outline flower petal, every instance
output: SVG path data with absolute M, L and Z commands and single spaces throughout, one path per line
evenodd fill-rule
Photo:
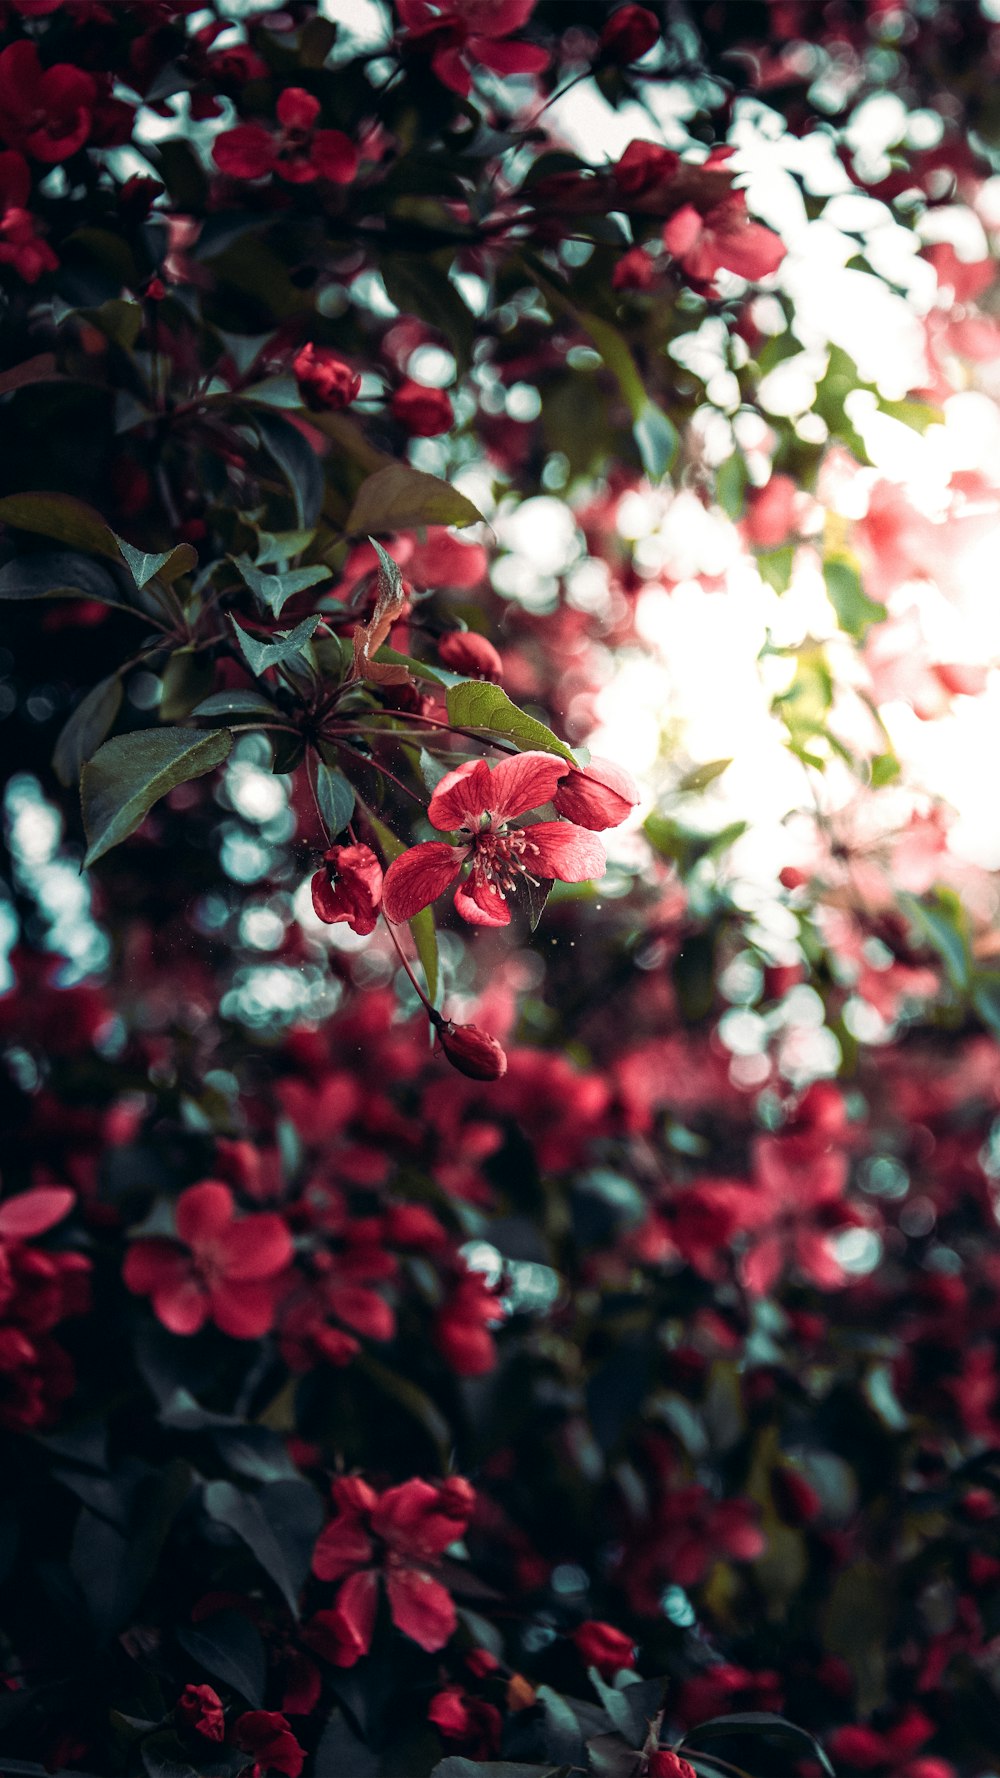
M 255 1279 L 239 1282 L 223 1279 L 213 1284 L 210 1293 L 210 1309 L 212 1318 L 221 1331 L 235 1338 L 246 1339 L 260 1338 L 272 1328 L 275 1316 L 274 1281 L 270 1279 Z
M 261 124 L 240 125 L 218 137 L 213 145 L 212 156 L 219 170 L 233 177 L 254 179 L 265 176 L 273 170 L 276 158 L 274 142 L 269 132 Z
M 292 1259 L 293 1247 L 291 1236 L 281 1217 L 274 1212 L 252 1214 L 228 1226 L 219 1238 L 216 1253 L 217 1264 L 227 1279 L 237 1281 L 270 1277 L 284 1269 Z
M 606 866 L 606 855 L 603 843 L 595 834 L 566 821 L 542 822 L 526 829 L 530 847 L 524 857 L 525 867 L 533 874 L 555 878 L 565 882 L 582 882 L 603 876 Z
M 387 1571 L 386 1584 L 392 1619 L 397 1628 L 414 1641 L 426 1652 L 435 1652 L 444 1647 L 454 1632 L 457 1622 L 455 1606 L 444 1586 L 429 1574 L 416 1568 L 405 1567 Z
M 176 1209 L 176 1225 L 179 1238 L 193 1248 L 206 1245 L 218 1239 L 234 1220 L 234 1197 L 228 1185 L 214 1180 L 206 1180 L 184 1190 L 178 1199 Z
M 456 910 L 468 923 L 479 926 L 500 927 L 510 924 L 511 914 L 503 895 L 484 879 L 478 878 L 474 872 L 456 892 L 454 903 Z
M 192 1335 L 203 1326 L 209 1315 L 209 1298 L 201 1283 L 191 1272 L 176 1283 L 155 1291 L 152 1298 L 153 1307 L 157 1317 L 168 1330 L 182 1336 Z
M 9 1240 L 25 1240 L 44 1233 L 67 1215 L 75 1202 L 76 1193 L 67 1187 L 37 1187 L 17 1194 L 0 1204 L 0 1237 Z
M 567 761 L 555 755 L 539 751 L 529 751 L 505 759 L 492 771 L 488 805 L 498 821 L 515 820 L 523 814 L 551 801 L 560 782 L 572 769 Z
M 441 842 L 425 842 L 404 853 L 392 862 L 385 876 L 383 890 L 383 912 L 392 923 L 404 923 L 442 894 L 460 872 L 463 860 L 463 850 Z
M 585 770 L 571 771 L 560 783 L 553 800 L 557 812 L 578 825 L 597 831 L 620 825 L 640 799 L 637 788 L 627 771 L 611 762 L 594 758 Z
M 441 779 L 433 792 L 428 809 L 428 820 L 440 831 L 450 831 L 464 826 L 471 829 L 478 828 L 481 818 L 491 806 L 492 784 L 489 768 L 483 759 L 466 761 Z

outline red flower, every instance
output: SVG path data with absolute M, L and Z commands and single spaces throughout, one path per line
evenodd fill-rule
M 390 403 L 391 413 L 411 437 L 433 437 L 445 432 L 452 426 L 454 418 L 452 403 L 445 391 L 423 385 L 411 379 L 405 379 L 394 392 Z
M 338 184 L 350 184 L 357 171 L 359 155 L 349 137 L 339 130 L 315 129 L 321 108 L 318 100 L 302 88 L 286 88 L 277 100 L 276 113 L 280 130 L 275 134 L 259 123 L 242 124 L 218 137 L 212 149 L 216 164 L 223 173 L 239 178 L 256 179 L 276 173 L 289 183 L 307 183 L 322 177 Z
M 217 1693 L 208 1685 L 187 1684 L 175 1708 L 175 1718 L 183 1726 L 198 1733 L 208 1740 L 219 1742 L 225 1739 L 225 1722 L 222 1702 Z
M 379 1494 L 360 1478 L 337 1478 L 332 1487 L 338 1514 L 321 1532 L 313 1553 L 313 1573 L 322 1581 L 341 1582 L 333 1608 L 316 1613 L 307 1633 L 311 1645 L 335 1665 L 349 1668 L 370 1648 L 377 1609 L 379 1575 L 383 1578 L 393 1624 L 426 1652 L 438 1652 L 452 1636 L 457 1622 L 454 1602 L 432 1570 L 449 1546 L 464 1534 L 474 1505 L 474 1491 L 463 1478 L 453 1477 L 435 1485 L 416 1478 Z
M 599 41 L 603 58 L 624 65 L 637 61 L 650 50 L 660 37 L 660 26 L 656 16 L 645 7 L 635 4 L 626 4 L 613 13 L 602 28 Z
M 58 64 L 43 70 L 35 45 L 26 39 L 12 44 L 0 54 L 0 134 L 10 147 L 29 152 L 38 160 L 51 164 L 66 160 L 84 145 L 90 135 L 97 90 L 92 76 L 70 64 Z
M 500 655 L 492 643 L 485 637 L 473 631 L 451 631 L 440 638 L 437 645 L 438 658 L 444 666 L 465 676 L 499 681 L 502 676 L 503 666 Z
M 0 264 L 11 264 L 26 283 L 33 284 L 44 272 L 58 270 L 58 259 L 49 245 L 37 233 L 37 223 L 27 207 L 31 189 L 31 178 L 27 163 L 19 153 L 9 150 L 0 153 Z
M 292 369 L 306 404 L 317 410 L 336 410 L 346 407 L 356 399 L 361 389 L 361 376 L 330 349 L 314 345 L 310 342 L 301 348 L 292 361 Z
M 648 291 L 655 283 L 658 275 L 657 263 L 642 246 L 634 246 L 626 251 L 616 265 L 612 274 L 611 283 L 614 290 Z
M 581 1658 L 588 1667 L 595 1667 L 603 1678 L 609 1679 L 620 1670 L 635 1668 L 635 1650 L 632 1638 L 604 1621 L 586 1620 L 574 1630 L 571 1638 Z
M 285 1778 L 299 1778 L 304 1762 L 305 1754 L 295 1737 L 285 1717 L 277 1712 L 258 1710 L 246 1712 L 236 1720 L 233 1730 L 233 1740 L 238 1748 L 253 1756 L 253 1776 L 257 1778 L 272 1770 L 282 1773 Z
M 38 1187 L 15 1195 L 0 1203 L 0 1241 L 20 1241 L 29 1240 L 47 1231 L 67 1215 L 75 1202 L 76 1193 L 66 1187 Z
M 181 1192 L 176 1209 L 177 1240 L 154 1236 L 134 1241 L 126 1257 L 122 1277 L 133 1293 L 151 1296 L 156 1315 L 172 1333 L 192 1335 L 210 1319 L 224 1332 L 238 1338 L 258 1338 L 270 1330 L 274 1319 L 277 1275 L 285 1269 L 292 1256 L 292 1240 L 282 1219 L 274 1213 L 251 1214 L 237 1221 L 232 1190 L 220 1181 L 206 1180 Z
M 499 1751 L 502 1720 L 499 1710 L 487 1701 L 470 1696 L 460 1686 L 452 1685 L 435 1694 L 428 1707 L 427 1715 L 446 1740 L 459 1743 L 465 1756 L 474 1760 L 488 1760 Z
M 434 1326 L 434 1341 L 442 1355 L 458 1376 L 478 1376 L 490 1372 L 496 1361 L 496 1346 L 490 1329 L 503 1320 L 503 1311 L 494 1292 L 480 1273 L 470 1271 L 464 1276 L 437 1315 Z
M 364 845 L 333 846 L 324 854 L 324 867 L 313 875 L 311 888 L 313 908 L 318 918 L 326 924 L 345 922 L 357 934 L 369 934 L 375 929 L 382 896 L 383 875 L 380 863 L 372 850 Z
M 455 892 L 455 907 L 464 919 L 475 925 L 504 926 L 512 919 L 506 898 L 521 877 L 581 882 L 603 874 L 606 862 L 602 844 L 582 829 L 563 820 L 541 822 L 527 829 L 509 824 L 551 798 L 570 768 L 566 761 L 542 752 L 526 752 L 507 759 L 491 770 L 484 761 L 468 761 L 447 775 L 437 784 L 428 808 L 429 821 L 441 832 L 459 830 L 459 843 L 429 842 L 419 844 L 392 862 L 385 877 L 383 903 L 388 919 L 403 923 L 442 894 L 459 875 L 466 859 L 471 863 L 471 873 Z
M 663 242 L 693 282 L 711 291 L 719 269 L 727 269 L 752 283 L 775 272 L 785 257 L 786 249 L 780 239 L 771 229 L 750 219 L 743 192 L 733 192 L 703 215 L 692 203 L 685 204 L 668 219 L 663 228 Z
M 612 762 L 594 758 L 586 769 L 572 768 L 559 785 L 553 798 L 553 804 L 558 813 L 582 827 L 592 830 L 602 830 L 620 825 L 639 801 L 639 793 L 629 773 Z
M 429 49 L 434 72 L 449 89 L 465 97 L 470 91 L 476 62 L 500 75 L 541 72 L 549 63 L 549 53 L 538 45 L 506 41 L 529 21 L 537 0 L 442 0 L 396 0 L 399 18 L 407 34 L 403 48 Z
M 672 1749 L 657 1749 L 649 1754 L 646 1766 L 648 1778 L 695 1778 L 695 1769 Z

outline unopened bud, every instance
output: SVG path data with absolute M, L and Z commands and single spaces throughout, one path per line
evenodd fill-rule
M 497 1040 L 474 1025 L 457 1025 L 442 1019 L 437 1025 L 438 1038 L 443 1052 L 453 1067 L 468 1077 L 479 1081 L 496 1081 L 505 1074 L 507 1066 L 506 1054 Z

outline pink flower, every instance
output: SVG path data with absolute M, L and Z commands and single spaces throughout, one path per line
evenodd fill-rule
M 46 70 L 42 67 L 35 44 L 25 39 L 11 44 L 0 55 L 0 134 L 9 146 L 29 153 L 36 159 L 49 164 L 59 163 L 77 152 L 90 137 L 97 89 L 92 76 L 70 64 L 57 64 Z
M 499 681 L 502 676 L 503 666 L 499 653 L 489 639 L 476 632 L 455 630 L 446 634 L 439 639 L 437 646 L 438 658 L 445 667 L 464 676 Z
M 309 1627 L 308 1640 L 316 1650 L 335 1665 L 349 1668 L 370 1648 L 376 1616 L 380 1575 L 384 1583 L 393 1624 L 426 1652 L 436 1652 L 447 1644 L 458 1622 L 452 1598 L 433 1571 L 442 1554 L 465 1532 L 475 1499 L 470 1483 L 457 1476 L 435 1485 L 416 1478 L 379 1494 L 360 1478 L 337 1478 L 332 1485 L 337 1515 L 320 1534 L 313 1555 L 313 1572 L 321 1581 L 340 1582 L 333 1608 L 316 1613 Z
M 499 1751 L 502 1720 L 499 1710 L 487 1701 L 472 1696 L 457 1685 L 451 1685 L 435 1694 L 428 1707 L 427 1715 L 445 1739 L 460 1744 L 463 1752 L 473 1760 L 488 1760 Z
M 225 1722 L 222 1701 L 213 1688 L 207 1685 L 194 1683 L 186 1685 L 175 1707 L 175 1718 L 179 1723 L 210 1741 L 221 1742 L 225 1737 Z
M 471 90 L 476 63 L 499 75 L 539 72 L 549 64 L 549 54 L 542 46 L 508 40 L 529 21 L 537 0 L 424 0 L 396 0 L 399 19 L 406 33 L 403 48 L 429 51 L 433 71 L 448 88 L 465 97 Z
M 237 1221 L 233 1195 L 228 1185 L 208 1179 L 181 1192 L 176 1209 L 177 1241 L 159 1236 L 135 1240 L 126 1256 L 123 1275 L 127 1287 L 135 1293 L 150 1296 L 158 1318 L 172 1333 L 193 1335 L 209 1320 L 235 1338 L 258 1338 L 270 1330 L 274 1319 L 277 1278 L 292 1258 L 292 1240 L 283 1220 L 274 1213 L 251 1214 Z
M 693 282 L 710 290 L 720 269 L 728 270 L 753 283 L 775 272 L 785 257 L 786 249 L 778 236 L 764 225 L 753 221 L 747 211 L 743 192 L 733 192 L 703 215 L 692 203 L 685 204 L 668 219 L 663 228 L 663 243 Z
M 282 1773 L 285 1778 L 299 1778 L 304 1762 L 305 1754 L 295 1737 L 285 1717 L 277 1712 L 258 1710 L 246 1712 L 237 1719 L 233 1729 L 233 1741 L 238 1748 L 253 1756 L 253 1775 L 257 1778 L 272 1770 Z
M 565 760 L 540 752 L 527 752 L 506 759 L 491 771 L 485 761 L 468 761 L 447 775 L 437 785 L 428 807 L 428 819 L 440 832 L 459 830 L 458 844 L 431 841 L 419 844 L 393 861 L 384 879 L 383 906 L 389 920 L 403 923 L 442 894 L 456 880 L 467 860 L 472 871 L 455 893 L 455 908 L 470 924 L 497 927 L 511 923 L 507 897 L 521 878 L 582 882 L 603 874 L 606 862 L 603 846 L 588 832 L 567 821 L 545 821 L 528 828 L 512 824 L 518 817 L 552 799 L 570 768 Z
M 236 178 L 257 179 L 276 173 L 288 183 L 307 183 L 322 177 L 338 184 L 350 184 L 357 171 L 359 154 L 348 136 L 338 130 L 315 129 L 321 108 L 318 100 L 302 88 L 286 88 L 277 100 L 276 113 L 280 130 L 275 134 L 259 123 L 242 124 L 220 135 L 213 146 L 213 156 L 220 171 Z
M 383 873 L 377 857 L 369 847 L 361 845 L 331 847 L 324 855 L 324 867 L 313 875 L 311 887 L 313 908 L 318 918 L 326 924 L 345 922 L 357 934 L 369 934 L 375 929 L 382 895 Z
M 38 235 L 36 221 L 27 207 L 31 190 L 31 178 L 28 165 L 22 155 L 14 151 L 0 152 L 0 264 L 10 264 L 26 283 L 34 284 L 44 272 L 58 270 L 58 259 L 49 245 Z

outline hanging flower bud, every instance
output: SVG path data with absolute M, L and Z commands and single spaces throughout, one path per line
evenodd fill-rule
M 499 653 L 487 638 L 473 631 L 453 631 L 439 638 L 437 649 L 439 659 L 443 665 L 453 671 L 467 676 L 499 681 L 502 675 L 503 665 Z
M 381 902 L 383 873 L 377 857 L 369 847 L 363 845 L 331 847 L 324 855 L 324 866 L 313 876 L 311 885 L 313 908 L 318 918 L 326 924 L 345 922 L 356 933 L 366 935 L 374 931 Z
M 635 1667 L 635 1648 L 632 1638 L 612 1625 L 600 1620 L 586 1620 L 571 1633 L 571 1639 L 586 1666 L 595 1667 L 605 1680 L 611 1679 L 616 1672 Z
M 497 1040 L 474 1025 L 456 1025 L 448 1020 L 436 1021 L 439 1043 L 447 1059 L 460 1072 L 472 1079 L 484 1081 L 496 1081 L 505 1074 L 507 1066 L 506 1054 Z
M 660 36 L 659 22 L 653 13 L 641 5 L 628 4 L 615 11 L 605 22 L 600 35 L 600 50 L 603 59 L 627 66 L 638 60 L 652 48 Z
M 308 343 L 295 355 L 292 367 L 305 403 L 315 410 L 335 410 L 345 408 L 357 398 L 361 387 L 361 376 L 331 350 Z
M 657 1749 L 648 1755 L 646 1767 L 647 1778 L 695 1778 L 694 1768 L 672 1749 Z

